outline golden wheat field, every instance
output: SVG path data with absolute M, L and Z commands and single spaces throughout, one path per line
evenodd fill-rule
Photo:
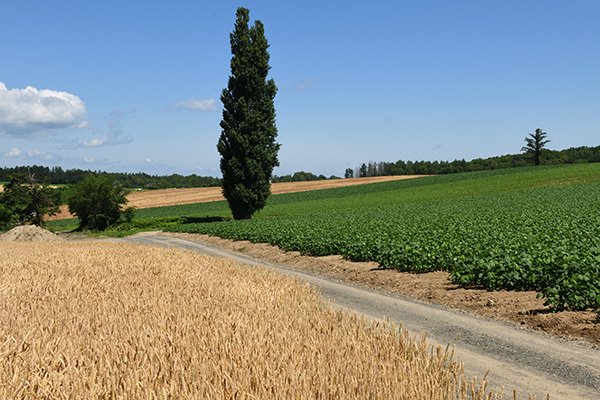
M 0 242 L 0 399 L 412 399 L 484 399 L 485 386 L 466 381 L 460 365 L 442 350 L 429 350 L 424 339 L 413 340 L 404 332 L 388 324 L 377 324 L 331 308 L 306 284 L 264 269 L 244 267 L 191 252 L 115 243 L 16 243 Z

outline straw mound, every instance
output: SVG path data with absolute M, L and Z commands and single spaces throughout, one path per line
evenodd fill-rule
M 52 241 L 64 241 L 59 236 L 49 231 L 33 225 L 25 225 L 16 227 L 0 236 L 0 241 L 17 242 L 29 242 Z

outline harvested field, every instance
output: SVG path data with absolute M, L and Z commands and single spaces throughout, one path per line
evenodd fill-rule
M 481 387 L 472 395 L 461 366 L 442 350 L 428 351 L 425 339 L 413 340 L 393 326 L 373 323 L 329 308 L 309 286 L 261 268 L 243 268 L 229 261 L 212 259 L 192 252 L 113 243 L 1 243 L 0 247 L 0 352 L 0 398 L 214 398 L 235 399 L 342 398 L 451 399 L 484 398 Z
M 128 195 L 128 206 L 133 206 L 139 209 L 177 205 L 201 203 L 224 200 L 220 187 L 208 187 L 204 188 L 195 188 L 169 189 L 133 192 Z M 298 182 L 290 182 L 274 183 L 271 188 L 273 194 L 280 194 L 349 186 L 364 184 L 409 179 L 423 177 L 423 175 L 406 175 L 402 176 L 391 176 L 345 179 Z M 72 216 L 68 211 L 67 207 L 63 206 L 59 214 L 48 218 L 48 220 L 56 220 L 60 219 L 71 218 Z

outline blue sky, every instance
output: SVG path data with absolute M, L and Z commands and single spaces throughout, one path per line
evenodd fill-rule
M 129 1 L 5 0 L 0 10 L 0 166 L 35 164 L 119 171 L 220 175 L 216 145 L 220 131 L 221 105 L 219 97 L 229 77 L 229 38 L 238 5 L 249 8 L 251 18 L 263 21 L 270 46 L 272 76 L 279 89 L 276 102 L 280 165 L 274 172 L 280 175 L 302 170 L 328 175 L 343 175 L 344 169 L 368 161 L 468 159 L 519 152 L 525 136 L 540 127 L 549 134 L 551 149 L 600 144 L 600 23 L 600 1 L 505 0 L 501 1 L 388 1 L 360 2 L 334 1 Z

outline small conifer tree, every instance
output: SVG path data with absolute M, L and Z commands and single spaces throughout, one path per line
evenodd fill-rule
M 550 142 L 550 140 L 546 139 L 548 133 L 544 132 L 543 133 L 541 128 L 537 128 L 534 134 L 529 134 L 529 137 L 525 138 L 526 145 L 521 150 L 528 154 L 532 155 L 535 166 L 540 165 L 540 155 L 546 144 Z

